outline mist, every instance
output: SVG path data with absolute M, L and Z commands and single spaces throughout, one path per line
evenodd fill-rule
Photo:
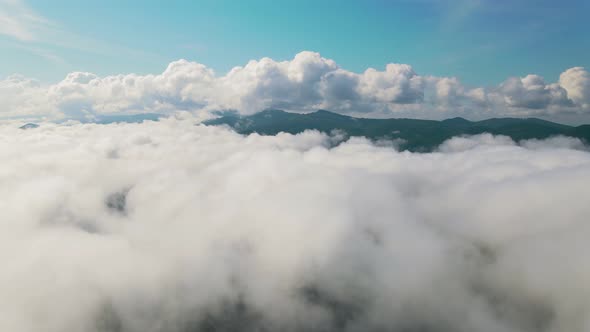
M 432 153 L 398 152 L 391 146 L 356 137 L 340 143 L 339 138 L 314 131 L 272 136 L 240 135 L 226 128 L 197 125 L 189 115 L 135 124 L 42 124 L 39 128 L 21 130 L 12 123 L 0 124 L 0 330 L 13 332 L 268 331 L 390 331 L 417 332 L 492 331 L 505 332 L 590 330 L 590 260 L 586 259 L 590 248 L 590 154 L 582 141 L 564 137 L 518 142 L 502 136 L 483 135 L 452 138 Z

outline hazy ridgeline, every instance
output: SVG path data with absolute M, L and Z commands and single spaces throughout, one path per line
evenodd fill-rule
M 112 331 L 402 331 L 406 332 L 471 331 L 586 331 L 590 329 L 590 241 L 590 155 L 579 140 L 561 137 L 540 141 L 515 142 L 505 137 L 486 135 L 450 139 L 434 153 L 397 152 L 394 148 L 355 137 L 332 148 L 337 138 L 311 131 L 296 135 L 242 136 L 222 127 L 195 126 L 191 118 L 132 124 L 45 125 L 22 131 L 12 124 L 0 126 L 0 254 L 0 330 L 13 332 Z

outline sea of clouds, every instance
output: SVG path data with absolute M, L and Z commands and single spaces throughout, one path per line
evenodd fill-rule
M 359 137 L 335 144 L 338 138 L 310 130 L 297 135 L 242 136 L 226 128 L 197 125 L 189 114 L 141 124 L 43 124 L 37 129 L 21 130 L 12 123 L 0 124 L 0 330 L 13 332 L 278 331 L 392 331 L 416 332 L 485 331 L 509 332 L 590 330 L 590 241 L 590 154 L 580 140 L 562 137 L 521 142 L 490 135 L 452 138 L 432 153 L 400 152 Z

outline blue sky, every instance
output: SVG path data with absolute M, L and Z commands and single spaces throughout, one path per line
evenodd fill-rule
M 39 19 L 20 22 L 29 34 L 16 34 L 0 27 L 0 78 L 15 72 L 49 82 L 58 81 L 71 71 L 87 71 L 103 75 L 122 73 L 160 73 L 170 61 L 182 58 L 202 63 L 223 74 L 235 65 L 244 65 L 248 60 L 269 57 L 278 60 L 289 59 L 302 50 L 312 50 L 334 60 L 345 69 L 360 72 L 371 66 L 381 70 L 388 63 L 408 63 L 421 75 L 455 76 L 468 85 L 484 86 L 497 84 L 509 77 L 535 73 L 553 82 L 565 69 L 576 66 L 590 67 L 590 22 L 587 17 L 590 12 L 590 1 L 575 0 L 555 1 L 496 0 L 492 1 L 381 0 L 345 1 L 321 0 L 277 1 L 263 0 L 241 1 L 214 0 L 198 1 L 137 1 L 105 0 L 101 1 L 47 0 L 0 0 L 4 7 L 0 6 L 0 24 L 6 24 L 1 17 L 14 17 L 14 6 L 5 6 L 10 2 L 18 3 L 21 9 Z

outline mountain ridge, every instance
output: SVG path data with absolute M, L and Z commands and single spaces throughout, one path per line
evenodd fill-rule
M 516 141 L 527 139 L 543 139 L 560 135 L 578 138 L 586 143 L 590 141 L 590 125 L 570 126 L 536 118 L 494 118 L 478 121 L 472 121 L 459 117 L 442 120 L 429 120 L 402 118 L 393 118 L 381 119 L 353 117 L 324 110 L 319 110 L 309 113 L 293 113 L 275 109 L 269 109 L 250 115 L 231 114 L 203 122 L 207 125 L 227 125 L 240 134 L 246 134 L 257 133 L 263 135 L 275 135 L 281 132 L 295 134 L 308 130 L 316 130 L 327 133 L 337 130 L 343 131 L 347 136 L 362 136 L 375 140 L 389 139 L 404 142 L 399 148 L 412 151 L 432 151 L 443 142 L 451 137 L 486 133 L 509 136 Z

